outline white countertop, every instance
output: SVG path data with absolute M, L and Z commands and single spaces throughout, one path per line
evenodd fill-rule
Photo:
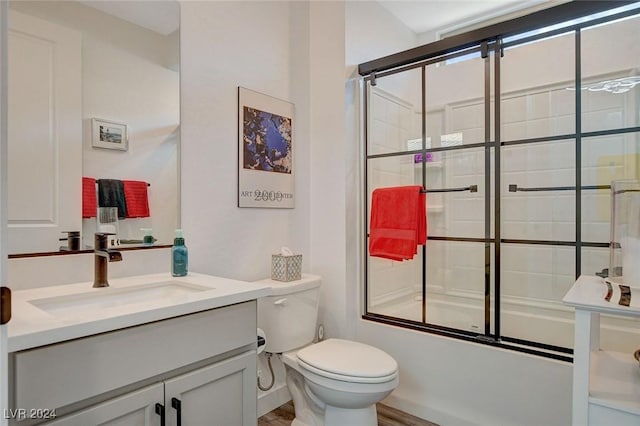
M 133 326 L 252 300 L 268 295 L 270 291 L 270 285 L 261 282 L 251 283 L 189 272 L 187 277 L 173 277 L 168 273 L 155 274 L 131 277 L 110 279 L 108 288 L 92 288 L 92 282 L 88 282 L 16 291 L 12 292 L 12 317 L 8 324 L 8 351 L 13 352 Z M 92 311 L 90 315 L 68 314 L 51 314 L 35 306 L 30 300 L 72 295 L 87 295 L 111 289 L 121 289 L 146 283 L 165 281 L 178 281 L 212 289 L 146 301 L 126 304 L 111 308 Z
M 604 279 L 596 276 L 587 276 L 582 274 L 562 300 L 566 304 L 581 309 L 586 309 L 602 313 L 606 313 L 627 316 L 640 316 L 640 288 L 631 288 L 631 297 L 630 306 L 624 306 L 619 304 L 620 296 L 620 290 L 617 284 L 612 284 L 613 292 L 609 302 L 605 300 L 607 289 Z

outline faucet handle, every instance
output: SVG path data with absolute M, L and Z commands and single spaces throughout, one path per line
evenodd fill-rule
M 109 237 L 117 235 L 118 234 L 113 233 L 103 232 L 98 232 L 94 234 L 94 248 L 98 250 L 108 248 Z

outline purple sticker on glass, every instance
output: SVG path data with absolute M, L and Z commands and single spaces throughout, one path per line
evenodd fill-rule
M 422 163 L 422 153 L 419 153 L 414 155 L 414 163 Z M 426 158 L 425 162 L 432 162 L 433 160 L 433 154 L 429 152 L 427 153 L 426 154 Z

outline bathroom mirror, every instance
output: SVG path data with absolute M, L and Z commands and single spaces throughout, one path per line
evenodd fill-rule
M 141 245 L 146 229 L 150 228 L 156 245 L 171 244 L 174 229 L 179 227 L 178 161 L 179 151 L 179 3 L 175 1 L 44 1 L 14 0 L 9 3 L 8 118 L 9 147 L 8 162 L 8 251 L 10 255 L 66 253 L 66 231 L 82 231 L 81 249 L 92 249 L 97 217 L 83 218 L 83 197 L 90 196 L 91 188 L 85 184 L 83 196 L 83 178 L 143 181 L 147 183 L 149 216 L 119 219 L 117 228 L 122 247 Z M 105 130 L 117 138 L 103 138 Z

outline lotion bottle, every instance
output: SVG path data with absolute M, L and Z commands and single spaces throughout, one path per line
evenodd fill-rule
M 171 251 L 172 259 L 172 276 L 179 277 L 186 276 L 188 272 L 188 251 L 185 243 L 182 229 L 177 229 L 175 232 L 175 237 L 173 246 Z

